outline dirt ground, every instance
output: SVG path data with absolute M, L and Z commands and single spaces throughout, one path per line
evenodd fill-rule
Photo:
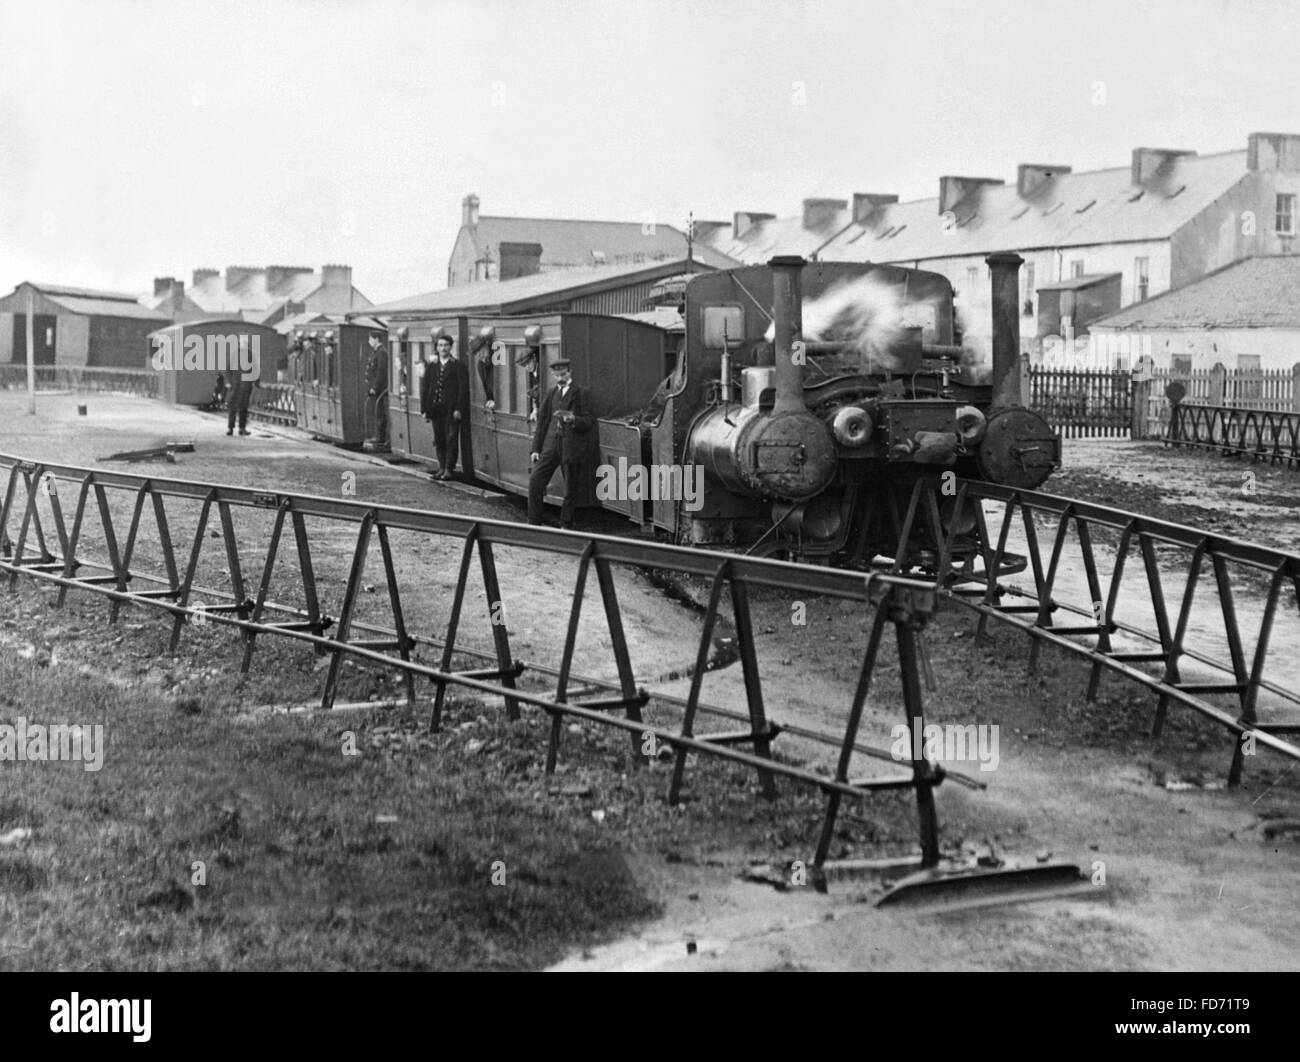
M 1300 940 L 1300 772 L 1267 753 L 1248 765 L 1246 784 L 1235 792 L 1221 787 L 1232 747 L 1227 735 L 1175 710 L 1159 742 L 1148 737 L 1153 698 L 1109 677 L 1096 705 L 1083 702 L 1083 667 L 1048 650 L 1037 675 L 1027 675 L 1025 638 L 1004 628 L 976 647 L 971 615 L 953 610 L 938 617 L 924 634 L 936 688 L 926 693 L 927 721 L 997 724 L 1002 735 L 999 768 L 986 774 L 966 765 L 988 788 L 976 793 L 949 782 L 938 791 L 939 820 L 948 859 L 1067 860 L 1106 882 L 1082 897 L 941 913 L 873 906 L 897 871 L 833 876 L 826 892 L 752 881 L 751 865 L 811 861 L 817 821 L 802 840 L 719 837 L 686 850 L 668 843 L 629 848 L 628 864 L 666 914 L 627 939 L 568 958 L 558 969 L 1297 969 Z M 41 396 L 41 418 L 27 419 L 22 395 L 0 393 L 0 452 L 88 466 L 105 454 L 183 437 L 198 447 L 172 465 L 124 466 L 130 472 L 340 496 L 348 472 L 357 498 L 499 519 L 520 520 L 522 503 L 459 485 L 434 484 L 423 471 L 305 441 L 292 430 L 257 428 L 251 438 L 227 438 L 219 419 L 140 400 L 94 396 Z M 1069 442 L 1066 468 L 1051 491 L 1192 523 L 1289 550 L 1300 546 L 1300 474 L 1120 440 Z M 773 720 L 827 731 L 842 727 L 862 649 L 866 619 L 835 603 L 772 594 L 753 600 L 765 697 Z M 620 572 L 617 581 L 639 682 L 654 692 L 684 694 L 699 632 L 699 614 L 667 596 L 640 572 Z M 558 658 L 574 565 L 538 565 L 531 556 L 502 551 L 499 561 L 512 645 L 519 656 L 552 666 Z M 158 650 L 130 659 L 72 637 L 48 649 L 178 693 L 199 688 L 234 654 L 227 648 L 169 663 Z M 394 540 L 411 627 L 437 632 L 460 553 L 457 544 L 398 543 Z M 895 655 L 887 645 L 860 739 L 885 749 L 902 714 Z M 589 594 L 576 669 L 608 679 L 614 672 L 597 600 Z M 745 705 L 738 665 L 708 673 L 704 699 L 735 710 Z M 341 582 L 353 540 L 341 531 L 319 538 L 324 576 Z M 345 695 L 362 700 L 393 694 L 397 684 L 357 668 Z M 827 748 L 783 736 L 776 750 L 824 769 L 834 762 Z M 864 846 L 854 841 L 831 851 L 840 860 L 908 856 L 910 846 Z M 249 694 L 267 704 L 294 681 L 277 672 Z M 373 616 L 382 619 L 382 576 L 376 572 Z M 464 636 L 485 645 L 489 629 L 483 620 Z M 223 559 L 213 554 L 203 572 L 218 582 Z M 1242 495 L 1243 472 L 1254 472 L 1254 494 Z M 803 604 L 807 623 L 791 623 L 794 605 Z M 256 557 L 256 534 L 240 547 Z M 481 590 L 474 613 L 487 613 Z

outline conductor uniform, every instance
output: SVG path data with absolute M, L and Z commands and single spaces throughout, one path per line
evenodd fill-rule
M 590 392 L 571 381 L 568 359 L 558 359 L 550 365 L 556 381 L 541 403 L 532 445 L 533 468 L 529 484 L 528 521 L 540 525 L 547 486 L 558 467 L 563 469 L 565 487 L 561 512 L 561 528 L 572 528 L 575 504 L 583 475 L 589 462 L 590 434 L 596 423 Z
M 462 425 L 468 423 L 469 384 L 466 370 L 459 360 L 451 355 L 451 341 L 441 336 L 437 341 L 438 357 L 427 365 L 421 384 L 421 411 L 432 424 L 439 469 L 436 478 L 445 480 L 450 478 L 460 456 L 460 436 Z

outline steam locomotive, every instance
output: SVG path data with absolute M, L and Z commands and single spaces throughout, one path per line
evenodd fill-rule
M 419 381 L 437 335 L 447 335 L 470 370 L 472 401 L 462 440 L 466 475 L 519 494 L 526 494 L 537 400 L 550 386 L 548 365 L 563 352 L 579 385 L 590 388 L 600 419 L 592 443 L 593 479 L 584 498 L 681 543 L 732 548 L 756 554 L 864 566 L 881 554 L 921 561 L 935 546 L 933 529 L 917 524 L 914 538 L 900 554 L 898 514 L 918 481 L 944 471 L 1024 488 L 1038 487 L 1060 463 L 1060 440 L 1041 417 L 1018 404 L 1018 256 L 994 255 L 988 259 L 993 289 L 992 372 L 974 365 L 955 337 L 954 293 L 946 277 L 924 270 L 856 263 L 807 262 L 799 257 L 776 257 L 767 264 L 696 275 L 685 287 L 680 326 L 665 328 L 621 317 L 564 313 L 525 318 L 431 317 L 412 312 L 389 319 L 392 449 L 397 454 L 432 462 L 432 437 L 418 407 Z M 937 509 L 944 523 L 964 519 L 935 484 Z

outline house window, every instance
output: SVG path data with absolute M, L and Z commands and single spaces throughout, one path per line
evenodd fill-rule
M 1145 257 L 1139 257 L 1135 259 L 1134 269 L 1136 301 L 1143 301 L 1148 298 L 1149 290 L 1149 259 Z
M 1296 203 L 1296 194 L 1277 194 L 1276 199 L 1276 217 L 1275 230 L 1278 235 L 1296 235 L 1295 211 Z
M 1022 315 L 1029 316 L 1034 315 L 1035 275 L 1034 262 L 1030 261 L 1025 264 L 1022 276 L 1023 285 L 1022 296 Z
M 1071 277 L 1080 277 L 1084 275 L 1084 260 L 1073 260 L 1071 264 Z

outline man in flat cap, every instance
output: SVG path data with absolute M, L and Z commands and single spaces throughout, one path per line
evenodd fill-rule
M 563 468 L 564 490 L 560 527 L 573 529 L 575 503 L 592 441 L 590 433 L 597 427 L 590 391 L 573 383 L 568 359 L 560 358 L 550 364 L 550 375 L 554 384 L 543 399 L 536 423 L 531 452 L 532 469 L 529 486 L 528 520 L 530 524 L 540 524 L 547 487 L 557 468 Z

